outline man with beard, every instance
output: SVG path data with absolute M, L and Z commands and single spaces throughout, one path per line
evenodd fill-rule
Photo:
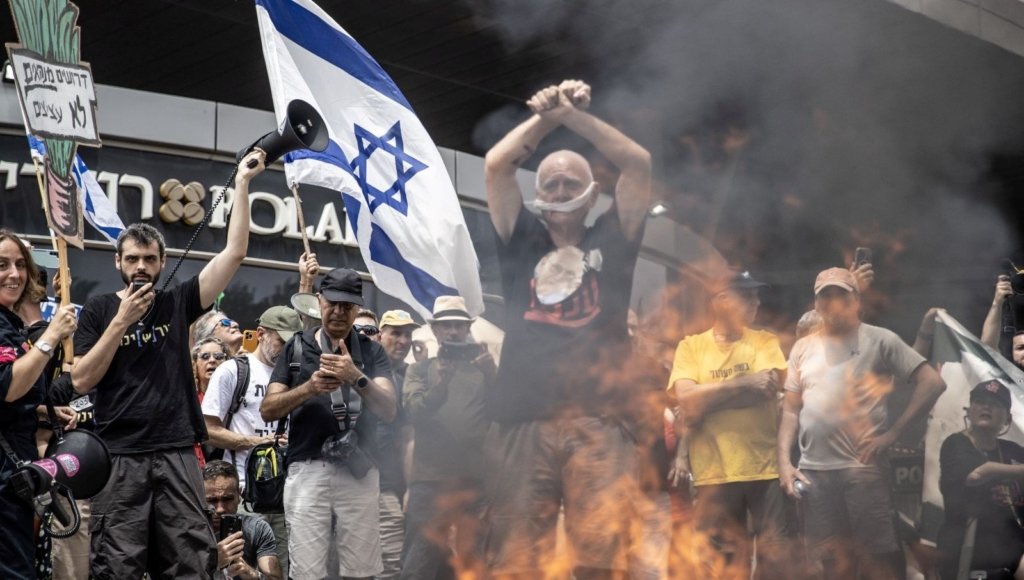
M 651 157 L 646 150 L 617 129 L 588 113 L 590 86 L 573 79 L 540 91 L 527 102 L 534 114 L 502 138 L 485 156 L 485 182 L 491 219 L 499 238 L 498 250 L 507 318 L 498 378 L 488 394 L 487 411 L 496 422 L 487 437 L 488 456 L 497 462 L 488 471 L 489 519 L 488 558 L 496 576 L 538 577 L 554 553 L 556 523 L 562 502 L 576 578 L 610 577 L 625 572 L 628 538 L 616 509 L 628 509 L 634 499 L 638 453 L 633 429 L 624 418 L 627 399 L 636 396 L 634 380 L 619 372 L 630 355 L 627 317 L 634 270 L 650 199 Z M 515 174 L 545 136 L 562 126 L 586 140 L 618 170 L 613 205 L 588 228 L 585 219 L 598 200 L 598 187 L 588 161 L 581 154 L 564 150 L 547 155 L 537 167 L 535 213 L 527 210 Z
M 252 448 L 262 443 L 274 441 L 278 421 L 265 421 L 260 414 L 260 406 L 266 393 L 272 372 L 286 342 L 290 341 L 295 333 L 302 331 L 303 326 L 296 311 L 286 306 L 274 306 L 265 311 L 257 321 L 257 347 L 254 353 L 247 353 L 224 363 L 215 371 L 202 404 L 202 409 L 210 438 L 209 444 L 227 451 L 225 458 L 233 462 L 238 473 L 239 489 L 245 490 L 246 462 Z M 283 570 L 287 573 L 288 558 L 287 545 L 287 531 L 283 514 L 258 514 L 272 526 L 277 540 L 277 553 Z M 286 442 L 287 436 L 282 436 L 282 442 Z
M 787 494 L 801 502 L 808 557 L 824 579 L 868 578 L 879 579 L 902 578 L 905 572 L 902 552 L 897 538 L 891 492 L 887 479 L 886 451 L 914 418 L 930 409 L 946 385 L 926 360 L 891 331 L 860 322 L 859 282 L 851 270 L 832 268 L 819 273 L 814 285 L 815 309 L 821 316 L 821 329 L 799 340 L 791 350 L 778 437 L 777 456 L 780 483 Z M 906 408 L 895 421 L 888 422 L 887 401 L 894 388 L 906 388 L 913 389 Z M 791 449 L 795 440 L 800 441 L 799 469 L 792 464 Z
M 208 262 L 199 274 L 167 290 L 156 290 L 166 260 L 163 236 L 148 224 L 132 224 L 118 237 L 115 264 L 126 286 L 121 291 L 92 297 L 82 307 L 75 343 L 76 360 L 72 372 L 73 388 L 81 394 L 96 390 L 97 433 L 104 439 L 112 455 L 112 474 L 104 490 L 92 499 L 92 577 L 99 579 L 140 578 L 147 570 L 151 578 L 211 577 L 216 568 L 215 538 L 205 513 L 204 484 L 192 445 L 208 437 L 192 377 L 189 347 L 189 325 L 210 308 L 229 283 L 247 253 L 249 233 L 249 182 L 264 169 L 264 152 L 255 149 L 238 163 L 235 193 L 225 248 Z
M 284 508 L 289 530 L 290 577 L 299 580 L 321 580 L 336 572 L 347 578 L 367 578 L 382 573 L 381 539 L 379 533 L 379 471 L 375 464 L 377 421 L 392 422 L 396 414 L 396 400 L 388 357 L 381 346 L 352 328 L 362 302 L 362 279 L 353 269 L 339 268 L 329 271 L 320 283 L 318 297 L 323 326 L 303 331 L 286 344 L 271 376 L 268 392 L 260 407 L 263 420 L 278 420 L 290 416 L 288 470 L 284 494 Z M 338 570 L 326 569 L 331 542 L 338 546 Z M 337 517 L 337 537 L 332 539 L 331 528 L 332 515 Z

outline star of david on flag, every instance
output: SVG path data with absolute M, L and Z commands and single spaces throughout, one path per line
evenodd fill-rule
M 425 164 L 414 158 L 403 150 L 403 141 L 400 126 L 400 122 L 396 122 L 384 135 L 377 136 L 357 124 L 355 126 L 355 136 L 358 143 L 359 155 L 350 164 L 368 203 L 371 214 L 381 203 L 386 204 L 404 215 L 408 214 L 406 183 L 419 172 L 427 168 Z M 367 162 L 377 149 L 394 157 L 396 179 L 386 190 L 380 190 L 373 186 L 367 176 Z
M 311 0 L 255 0 L 277 119 L 284 120 L 287 103 L 296 98 L 307 102 L 319 111 L 331 136 L 327 149 L 320 153 L 302 149 L 284 156 L 288 184 L 311 184 L 338 191 L 370 274 L 379 290 L 400 299 L 427 319 L 437 296 L 462 295 L 472 316 L 483 312 L 478 262 L 455 190 L 436 147 L 396 84 L 352 37 Z

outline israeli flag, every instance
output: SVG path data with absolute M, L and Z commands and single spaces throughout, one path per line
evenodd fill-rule
M 311 184 L 339 191 L 362 254 L 377 287 L 402 301 L 427 318 L 438 295 L 462 295 L 472 316 L 483 312 L 478 262 L 455 191 L 437 148 L 399 89 L 373 58 L 317 5 L 308 0 L 255 0 L 277 119 L 283 121 L 288 103 L 296 98 L 308 102 L 319 111 L 328 128 L 330 142 L 324 153 L 300 150 L 285 156 L 287 182 Z
M 109 241 L 115 245 L 118 237 L 125 227 L 115 208 L 97 181 L 93 172 L 88 169 L 81 157 L 76 154 L 72 168 L 72 173 L 75 180 L 85 214 L 86 221 Z M 46 147 L 42 141 L 31 135 L 27 135 L 31 154 L 34 159 L 42 164 L 46 154 Z

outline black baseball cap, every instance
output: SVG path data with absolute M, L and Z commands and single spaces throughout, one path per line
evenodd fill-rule
M 354 270 L 346 268 L 335 268 L 327 273 L 319 284 L 319 293 L 327 300 L 331 302 L 346 302 L 360 305 L 364 305 L 362 294 L 362 280 L 359 274 Z
M 748 271 L 738 271 L 734 270 L 729 272 L 720 278 L 715 288 L 716 293 L 731 289 L 741 290 L 762 288 L 770 285 L 754 279 Z
M 997 403 L 1009 410 L 1011 407 L 1011 395 L 1009 389 L 998 380 L 989 380 L 980 383 L 973 388 L 970 394 L 970 402 L 974 402 L 979 399 L 988 399 Z

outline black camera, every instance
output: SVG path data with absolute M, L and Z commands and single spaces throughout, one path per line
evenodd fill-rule
M 457 361 L 472 361 L 484 353 L 484 346 L 478 343 L 466 342 L 441 342 L 437 356 L 442 359 Z
M 132 280 L 130 289 L 130 293 L 135 293 L 149 282 L 141 280 Z
M 343 465 L 347 463 L 349 459 L 358 447 L 358 435 L 354 429 L 350 429 L 342 433 L 335 434 L 327 438 L 323 443 L 321 449 L 321 454 L 324 459 L 331 462 Z
M 359 440 L 357 432 L 352 428 L 344 432 L 333 435 L 325 440 L 321 448 L 321 455 L 327 461 L 340 465 L 347 466 L 353 476 L 357 479 L 363 479 L 374 464 L 372 460 L 359 446 Z

